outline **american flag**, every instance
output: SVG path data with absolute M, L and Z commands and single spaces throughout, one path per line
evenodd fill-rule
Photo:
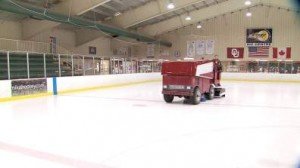
M 269 47 L 267 46 L 259 46 L 257 47 L 249 47 L 249 57 L 253 57 L 258 56 L 258 57 L 260 56 L 265 57 L 269 56 Z

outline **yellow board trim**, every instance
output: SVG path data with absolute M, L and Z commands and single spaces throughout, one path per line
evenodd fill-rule
M 300 79 L 299 81 L 295 80 L 284 81 L 282 80 L 252 80 L 244 79 L 246 80 L 238 79 L 223 79 L 220 81 L 225 82 L 248 82 L 263 83 L 300 83 Z
M 101 90 L 113 88 L 119 87 L 123 87 L 128 86 L 141 84 L 155 82 L 159 82 L 162 80 L 160 79 L 156 79 L 154 80 L 147 80 L 134 82 L 122 83 L 106 85 L 99 86 L 93 87 L 83 88 L 77 89 L 73 89 L 61 91 L 58 92 L 59 96 L 60 94 L 77 93 L 90 91 L 97 90 Z M 51 92 L 47 93 L 43 93 L 30 95 L 19 96 L 3 98 L 0 98 L 0 103 L 3 102 L 17 101 L 20 100 L 37 98 L 49 96 L 53 95 L 53 93 L 49 93 Z
M 48 96 L 50 96 L 54 94 L 52 93 L 48 92 L 50 93 L 43 93 L 28 95 L 17 96 L 5 98 L 0 98 L 0 102 L 4 102 L 15 101 L 27 99 L 38 98 Z

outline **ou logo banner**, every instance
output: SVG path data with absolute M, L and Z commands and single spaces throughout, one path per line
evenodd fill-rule
M 244 48 L 227 48 L 227 58 L 240 59 L 244 57 Z
M 232 49 L 231 52 L 232 56 L 235 58 L 239 58 L 239 51 L 236 49 Z

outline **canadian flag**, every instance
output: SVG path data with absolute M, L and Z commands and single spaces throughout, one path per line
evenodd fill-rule
M 287 47 L 289 48 L 273 48 L 273 58 L 278 59 L 290 59 L 291 57 L 291 47 Z

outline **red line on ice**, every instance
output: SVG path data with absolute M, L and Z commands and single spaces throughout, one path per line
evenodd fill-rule
M 108 168 L 110 167 L 106 166 L 96 163 L 93 163 L 82 160 L 75 159 L 59 155 L 53 154 L 46 152 L 40 151 L 33 149 L 28 148 L 10 144 L 0 142 L 0 150 L 3 150 L 21 154 L 39 159 L 57 163 L 66 165 L 71 166 L 77 168 Z

